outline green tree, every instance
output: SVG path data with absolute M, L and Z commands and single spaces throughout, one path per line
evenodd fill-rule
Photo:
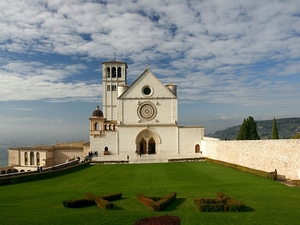
M 279 139 L 278 133 L 277 124 L 275 117 L 274 117 L 273 121 L 272 132 L 272 139 Z
M 292 135 L 291 139 L 300 139 L 300 133 L 296 133 L 295 135 Z
M 253 117 L 249 116 L 246 120 L 245 118 L 240 128 L 239 132 L 237 136 L 237 140 L 260 140 L 260 138 L 257 132 L 257 126 L 255 122 L 254 121 Z

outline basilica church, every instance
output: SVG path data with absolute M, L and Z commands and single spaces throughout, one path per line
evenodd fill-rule
M 200 126 L 178 126 L 178 108 L 177 85 L 171 83 L 165 85 L 151 72 L 147 66 L 140 76 L 130 85 L 127 84 L 127 62 L 114 61 L 102 62 L 102 112 L 98 105 L 90 118 L 90 150 L 94 152 L 96 151 L 100 154 L 119 155 L 130 155 L 134 152 L 141 155 L 145 154 L 170 155 L 201 153 L 200 145 L 204 135 L 204 127 Z
M 197 159 L 208 158 L 239 165 L 257 170 L 272 171 L 276 168 L 282 174 L 291 179 L 300 180 L 300 139 L 260 140 L 234 140 L 230 141 L 204 137 L 204 126 L 178 126 L 178 107 L 177 86 L 173 84 L 164 84 L 151 72 L 147 66 L 131 85 L 127 85 L 127 63 L 115 60 L 102 63 L 102 109 L 97 105 L 95 110 L 91 109 L 91 116 L 89 120 L 89 142 L 82 141 L 70 143 L 60 143 L 50 146 L 41 146 L 9 148 L 8 157 L 8 166 L 0 169 L 0 174 L 30 171 L 34 171 L 41 167 L 48 169 L 64 166 L 84 160 L 92 153 L 97 152 L 97 157 L 93 157 L 94 162 L 120 162 L 139 163 L 168 162 L 170 158 L 178 160 L 193 158 Z
M 200 126 L 178 126 L 178 107 L 177 86 L 174 84 L 163 85 L 147 66 L 140 76 L 130 85 L 127 84 L 127 63 L 115 60 L 102 63 L 102 110 L 98 105 L 89 119 L 90 127 L 89 131 L 90 142 L 59 143 L 52 146 L 42 146 L 10 148 L 8 157 L 9 167 L 6 171 L 11 170 L 24 171 L 35 170 L 35 168 L 41 166 L 46 168 L 62 164 L 77 159 L 85 159 L 88 154 L 97 152 L 98 160 L 110 160 L 113 155 L 116 159 L 120 158 L 125 159 L 126 156 L 143 156 L 148 155 L 167 158 L 174 157 L 189 156 L 194 157 L 202 154 L 201 144 L 204 136 L 204 127 Z M 7 173 L 2 169 L 2 173 Z

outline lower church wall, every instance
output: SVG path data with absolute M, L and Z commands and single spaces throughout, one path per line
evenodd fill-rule
M 106 147 L 107 147 L 109 154 L 116 155 L 118 154 L 117 143 L 117 132 L 115 131 L 107 131 L 104 136 L 98 137 L 90 137 L 90 151 L 94 152 L 93 153 L 97 151 L 99 156 L 104 155 L 104 151 Z
M 260 140 L 238 141 L 205 140 L 201 142 L 204 154 L 209 158 L 210 158 L 227 162 L 240 165 L 247 167 L 265 171 L 273 171 L 277 168 L 278 174 L 284 175 L 288 178 L 296 180 L 300 179 L 300 140 L 294 139 L 281 139 L 277 140 Z
M 189 155 L 191 154 L 195 154 L 201 156 L 202 149 L 201 148 L 201 140 L 203 139 L 204 133 L 204 128 L 202 127 L 180 127 L 178 128 L 179 144 L 179 154 Z M 198 152 L 196 152 L 196 145 L 200 146 Z
M 121 128 L 118 129 L 119 135 L 118 139 L 119 143 L 119 149 L 120 155 L 130 155 L 134 153 L 138 150 L 140 144 L 136 144 L 136 140 L 139 134 L 144 131 L 148 129 L 150 134 L 152 132 L 153 138 L 158 137 L 156 141 L 161 142 L 156 144 L 155 154 L 177 154 L 178 149 L 177 132 L 177 127 L 172 127 L 164 126 L 166 127 L 160 126 L 162 127 L 152 127 L 148 128 L 144 127 L 133 127 L 129 128 L 127 127 L 123 129 Z

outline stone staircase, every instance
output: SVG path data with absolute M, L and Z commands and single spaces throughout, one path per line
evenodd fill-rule
M 169 158 L 170 159 L 183 159 L 199 158 L 199 154 L 195 154 L 195 156 L 187 155 L 167 155 L 149 154 L 151 155 L 142 154 L 141 156 L 136 154 L 131 154 L 133 155 L 107 155 L 96 157 L 92 157 L 91 161 L 95 163 L 105 163 L 109 164 L 116 163 L 127 163 L 134 164 L 155 163 L 168 163 Z M 128 157 L 130 158 L 128 160 L 127 156 Z
M 277 178 L 276 181 L 283 184 L 287 186 L 293 187 L 297 186 L 289 179 L 286 179 L 285 175 L 283 175 L 277 174 Z

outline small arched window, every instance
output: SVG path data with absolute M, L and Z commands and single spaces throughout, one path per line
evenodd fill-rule
M 114 66 L 112 69 L 112 78 L 116 78 L 116 68 Z
M 121 78 L 121 67 L 118 67 L 118 78 Z
M 110 78 L 110 68 L 107 68 L 107 77 Z
M 101 127 L 99 123 L 95 123 L 95 125 L 94 129 L 96 130 L 100 130 Z
M 201 145 L 197 144 L 195 146 L 195 153 L 200 153 L 200 146 Z

